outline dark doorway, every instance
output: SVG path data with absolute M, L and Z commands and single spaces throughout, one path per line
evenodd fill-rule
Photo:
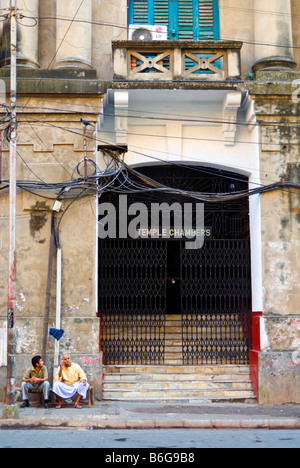
M 167 315 L 181 316 L 183 365 L 248 364 L 251 345 L 251 280 L 249 202 L 247 197 L 232 201 L 205 202 L 205 226 L 210 233 L 200 250 L 187 250 L 185 240 L 155 238 L 133 239 L 107 239 L 99 241 L 99 308 L 102 326 L 101 344 L 106 364 L 164 364 Z M 240 175 L 208 168 L 171 166 L 142 167 L 138 170 L 146 176 L 170 188 L 180 188 L 182 195 L 176 195 L 176 202 L 183 204 L 192 201 L 184 196 L 184 190 L 218 194 L 227 194 L 248 189 L 248 179 Z M 139 202 L 151 207 L 152 203 L 174 203 L 174 193 L 155 191 L 148 193 L 133 193 L 128 195 L 128 204 Z M 108 193 L 103 200 L 112 202 L 118 211 L 119 193 Z
M 166 303 L 166 313 L 169 315 L 181 315 L 181 242 L 175 241 L 169 241 L 167 244 L 167 275 L 166 282 L 167 280 Z

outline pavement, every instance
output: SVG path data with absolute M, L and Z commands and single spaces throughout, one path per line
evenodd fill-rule
M 194 428 L 237 429 L 300 429 L 300 406 L 285 405 L 281 406 L 262 406 L 255 404 L 225 404 L 219 403 L 203 405 L 203 404 L 171 402 L 166 403 L 152 402 L 144 402 L 96 401 L 92 407 L 88 408 L 87 404 L 83 404 L 81 409 L 75 409 L 72 404 L 67 404 L 58 411 L 53 404 L 48 410 L 38 404 L 32 404 L 29 408 L 19 409 L 19 419 L 4 419 L 0 419 L 0 429 L 34 428 L 39 429 L 63 429 L 67 428 L 80 429 L 156 429 Z M 0 405 L 0 417 L 2 418 L 2 405 Z

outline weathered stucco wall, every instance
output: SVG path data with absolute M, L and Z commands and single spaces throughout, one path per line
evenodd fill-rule
M 86 47 L 91 50 L 91 56 L 92 66 L 97 72 L 98 78 L 106 80 L 111 79 L 113 75 L 112 60 L 112 51 L 111 44 L 112 40 L 123 39 L 127 39 L 127 0 L 111 0 L 108 2 L 104 0 L 92 0 L 92 40 L 91 44 L 87 44 L 86 40 L 83 36 L 82 40 Z M 39 42 L 39 60 L 42 68 L 53 68 L 55 64 L 57 23 L 55 20 L 56 16 L 56 2 L 52 0 L 43 0 L 40 4 L 40 15 Z M 68 37 L 68 41 L 73 42 Z
M 32 45 L 38 48 L 38 59 L 41 69 L 18 70 L 18 112 L 19 116 L 18 141 L 18 179 L 57 182 L 70 180 L 78 162 L 83 158 L 82 115 L 95 125 L 102 111 L 102 98 L 106 83 L 113 75 L 111 40 L 127 39 L 127 0 L 92 0 L 91 43 L 85 43 L 94 70 L 87 68 L 54 70 L 58 45 L 57 32 L 59 28 L 55 1 L 50 0 L 39 1 L 40 22 L 37 41 Z M 300 366 L 297 353 L 300 347 L 300 268 L 300 191 L 288 191 L 283 189 L 261 196 L 261 222 L 263 278 L 263 311 L 262 324 L 262 351 L 259 356 L 259 374 L 261 403 L 300 403 L 299 386 Z M 82 365 L 97 388 L 97 394 L 101 393 L 101 357 L 99 353 L 99 322 L 97 317 L 96 256 L 96 202 L 93 196 L 73 202 L 60 224 L 60 237 L 62 248 L 62 328 L 66 331 L 61 341 L 61 351 L 71 353 L 72 359 Z M 17 247 L 18 303 L 16 324 L 17 336 L 17 381 L 21 380 L 24 369 L 29 367 L 32 354 L 41 354 L 50 236 L 50 221 L 53 200 L 44 199 L 36 195 L 18 191 L 17 210 Z M 255 111 L 260 127 L 260 182 L 265 185 L 280 180 L 289 180 L 299 174 L 300 103 L 293 81 L 300 79 L 299 73 L 275 70 L 257 73 L 255 82 L 234 84 L 235 89 L 248 90 L 255 103 Z M 259 40 L 259 33 L 269 32 L 268 23 L 259 31 L 256 14 L 263 15 L 272 22 L 274 18 L 259 1 L 220 0 L 221 39 L 245 41 L 242 51 L 242 74 L 250 72 L 258 54 L 266 58 L 284 41 L 279 20 L 278 29 L 268 42 L 266 38 Z M 7 306 L 8 194 L 0 192 L 0 328 L 6 320 Z M 224 159 L 224 149 L 216 145 L 214 133 L 206 149 L 207 163 L 211 162 L 211 154 L 220 158 L 219 166 L 235 159 L 234 167 L 241 165 L 249 169 L 247 154 L 258 150 L 244 126 L 236 131 L 241 144 L 241 151 L 230 149 Z M 150 132 L 147 138 L 132 136 L 132 146 L 139 144 L 156 155 L 165 145 L 170 147 L 169 152 L 181 158 L 183 152 L 198 151 L 198 146 L 189 150 L 187 140 L 178 154 L 172 136 L 179 134 L 169 125 L 164 142 L 155 143 Z M 299 0 L 291 0 L 291 19 L 292 31 L 286 32 L 287 37 L 292 32 L 294 44 L 298 44 L 300 35 Z M 55 324 L 55 274 L 56 262 L 54 261 L 50 309 L 49 327 Z M 8 144 L 3 148 L 2 169 L 4 178 L 8 178 Z M 48 364 L 51 371 L 55 343 L 51 337 L 48 344 Z M 300 68 L 300 49 L 287 47 L 291 51 Z M 95 141 L 90 139 L 88 151 L 91 159 L 95 157 Z M 198 94 L 201 84 L 195 82 L 186 86 Z M 5 371 L 0 369 L 0 389 L 5 383 Z M 135 105 L 144 110 L 145 96 Z M 63 45 L 67 53 L 67 43 L 72 44 L 72 38 L 67 37 Z M 288 25 L 286 12 L 277 15 Z M 131 130 L 138 134 L 140 123 L 134 127 L 132 119 Z M 1 78 L 9 75 L 9 69 L 1 69 Z M 225 89 L 233 84 L 220 82 L 220 89 Z M 211 117 L 223 115 L 215 112 L 210 105 Z M 115 128 L 107 128 L 107 135 L 111 135 Z M 283 1 L 274 2 L 275 6 L 285 5 Z M 61 209 L 66 210 L 69 202 L 65 201 Z M 175 103 L 173 109 L 174 116 L 179 106 Z M 249 147 L 245 151 L 244 141 L 249 141 Z M 129 82 L 126 89 L 135 85 Z M 211 88 L 213 93 L 218 85 Z M 0 0 L 1 5 L 8 0 Z
M 259 378 L 261 403 L 299 403 L 300 364 L 297 353 L 300 349 L 300 287 L 300 193 L 296 190 L 289 190 L 283 189 L 261 196 L 262 224 L 263 297 L 263 348 L 259 358 Z M 292 85 L 293 79 L 299 78 L 297 73 L 286 72 L 278 74 L 274 71 L 260 75 L 266 82 L 257 82 L 250 85 L 251 94 L 255 101 L 255 108 L 260 125 L 261 151 L 260 161 L 261 179 L 262 184 L 266 185 L 280 180 L 297 182 L 299 171 L 300 106 L 293 96 L 295 89 Z M 272 76 L 272 82 L 268 79 Z
M 99 320 L 96 316 L 97 308 L 95 269 L 96 248 L 97 244 L 95 215 L 96 209 L 96 201 L 93 195 L 76 201 L 67 209 L 73 199 L 63 201 L 62 211 L 56 214 L 56 225 L 63 214 L 59 230 L 62 253 L 62 282 L 61 327 L 65 332 L 60 342 L 61 351 L 70 353 L 74 362 L 78 363 L 87 371 L 89 378 L 95 385 L 97 394 L 101 395 L 101 358 L 99 354 Z M 31 98 L 30 111 L 26 109 L 19 113 L 18 152 L 18 163 L 17 176 L 18 180 L 41 180 L 48 183 L 67 181 L 74 177 L 73 172 L 77 165 L 83 158 L 83 126 L 79 119 L 83 116 L 96 126 L 101 104 L 101 96 L 95 96 L 91 99 L 69 97 L 61 98 L 56 96 L 52 101 L 51 98 Z M 43 334 L 52 210 L 54 199 L 45 199 L 33 193 L 18 190 L 17 209 L 17 308 L 16 327 L 17 343 L 16 376 L 19 383 L 26 368 L 30 367 L 33 354 L 42 354 Z M 6 193 L 1 192 L 0 203 L 0 292 L 1 296 L 0 311 L 1 328 L 6 320 L 7 308 L 8 197 Z M 49 328 L 55 326 L 56 298 L 56 258 L 54 258 L 50 307 Z M 52 375 L 54 347 L 54 338 L 48 336 L 47 363 Z M 88 157 L 95 160 L 96 146 L 93 132 L 88 131 Z M 8 177 L 8 145 L 6 142 L 3 149 L 3 179 Z M 54 198 L 53 192 L 46 192 L 42 194 Z M 0 387 L 5 384 L 0 373 Z M 72 109 L 78 111 L 71 114 L 66 113 Z M 22 97 L 18 103 L 22 106 Z
M 252 67 L 256 60 L 256 54 L 266 57 L 274 55 L 271 46 L 278 41 L 268 40 L 266 35 L 265 40 L 260 40 L 260 36 L 255 30 L 255 23 L 262 20 L 264 25 L 264 34 L 272 27 L 274 18 L 278 23 L 281 34 L 289 15 L 284 8 L 282 14 L 279 9 L 284 7 L 284 2 L 270 1 L 270 5 L 262 8 L 258 1 L 257 5 L 254 0 L 244 0 L 242 4 L 239 0 L 219 0 L 220 10 L 220 35 L 222 40 L 235 40 L 244 42 L 242 54 L 242 75 L 252 72 Z M 85 42 L 85 47 L 91 50 L 91 60 L 92 66 L 97 72 L 98 79 L 110 80 L 113 75 L 111 44 L 113 40 L 120 40 L 127 39 L 127 0 L 112 0 L 108 3 L 104 0 L 91 0 L 92 6 L 92 44 Z M 38 35 L 38 59 L 42 68 L 53 68 L 55 64 L 57 45 L 56 41 L 57 31 L 65 18 L 65 14 L 58 22 L 54 19 L 61 16 L 57 13 L 55 0 L 44 0 L 39 2 L 39 11 L 40 21 Z M 300 11 L 299 1 L 291 0 L 291 32 L 294 44 L 299 44 L 300 28 L 298 18 Z M 297 63 L 299 68 L 300 60 L 299 49 L 293 48 L 294 59 Z M 279 45 L 285 44 L 286 40 L 280 40 Z M 72 40 L 68 36 L 67 40 L 72 44 Z M 278 54 L 274 54 L 283 56 L 283 52 Z

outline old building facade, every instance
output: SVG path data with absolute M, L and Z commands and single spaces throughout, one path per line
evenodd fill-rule
M 300 99 L 299 5 L 296 0 L 268 0 L 264 5 L 254 0 L 183 0 L 25 0 L 17 0 L 18 45 L 18 134 L 17 257 L 16 374 L 19 381 L 33 354 L 40 354 L 46 346 L 48 367 L 52 369 L 59 346 L 47 332 L 49 327 L 64 329 L 59 351 L 68 353 L 85 368 L 100 398 L 102 390 L 102 355 L 107 372 L 119 372 L 121 364 L 145 375 L 152 366 L 186 376 L 205 368 L 213 383 L 224 366 L 224 381 L 231 371 L 251 374 L 251 390 L 260 403 L 299 403 L 300 355 L 299 281 L 300 213 L 299 103 Z M 204 229 L 207 233 L 202 249 L 186 249 L 187 236 L 175 233 L 175 224 L 164 234 L 164 223 L 158 223 L 158 236 L 153 233 L 149 217 L 140 225 L 139 236 L 133 240 L 128 229 L 138 208 L 122 223 L 121 218 L 135 202 L 150 210 L 153 203 L 181 206 L 198 202 L 204 206 Z M 2 135 L 0 204 L 0 270 L 1 388 L 5 383 L 5 332 L 7 312 L 9 121 L 4 121 Z M 9 91 L 10 59 L 9 0 L 0 0 L 2 33 L 0 78 Z M 102 228 L 106 221 L 108 202 L 117 219 L 113 238 L 104 238 Z M 187 385 L 185 398 L 218 399 Z M 246 399 L 245 393 L 236 386 L 235 399 Z M 3 99 L 3 115 L 9 102 Z M 112 398 L 107 387 L 105 396 Z

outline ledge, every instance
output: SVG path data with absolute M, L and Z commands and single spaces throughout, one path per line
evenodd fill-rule
M 98 80 L 96 74 L 96 70 L 91 70 L 76 68 L 54 69 L 49 70 L 45 69 L 35 69 L 22 67 L 18 67 L 17 72 L 17 94 L 53 94 L 70 95 L 77 94 L 98 95 L 105 94 L 108 84 L 106 81 Z M 5 80 L 7 91 L 10 86 L 10 67 L 0 68 L 0 79 Z
M 131 49 L 136 48 L 151 49 L 159 49 L 163 48 L 168 49 L 178 49 L 176 48 L 185 49 L 237 49 L 241 49 L 244 43 L 240 41 L 228 41 L 224 40 L 216 41 L 177 41 L 144 41 L 122 40 L 112 41 L 113 48 L 126 48 Z
M 244 83 L 243 81 L 232 80 L 218 81 L 188 81 L 184 80 L 180 81 L 176 81 L 172 80 L 168 81 L 135 81 L 125 80 L 119 79 L 121 80 L 115 80 L 111 83 L 110 88 L 116 90 L 120 89 L 125 90 L 151 89 L 162 90 L 180 90 L 178 89 L 187 90 L 212 90 L 210 89 L 219 90 L 238 90 L 240 85 Z
M 68 67 L 56 69 L 30 68 L 32 67 L 17 66 L 17 76 L 23 78 L 53 79 L 87 79 L 91 80 L 97 79 L 97 74 L 96 70 L 77 67 Z M 1 68 L 0 69 L 0 78 L 10 77 L 10 66 Z

